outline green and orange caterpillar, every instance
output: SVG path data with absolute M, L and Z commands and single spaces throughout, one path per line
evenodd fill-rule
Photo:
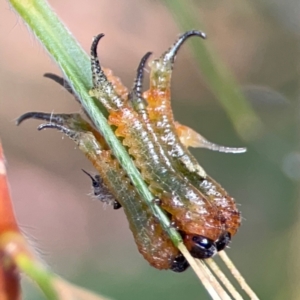
M 179 48 L 188 37 L 193 36 L 205 37 L 204 33 L 197 31 L 189 31 L 182 35 L 171 48 L 158 59 L 151 62 L 150 90 L 142 94 L 143 69 L 151 53 L 149 52 L 143 57 L 137 70 L 137 75 L 133 88 L 129 93 L 119 80 L 110 70 L 101 68 L 96 51 L 97 45 L 103 34 L 96 36 L 91 46 L 91 62 L 94 88 L 89 93 L 99 100 L 109 113 L 108 122 L 116 128 L 115 133 L 123 142 L 148 186 L 181 234 L 185 244 L 194 257 L 202 259 L 209 258 L 226 247 L 240 225 L 241 218 L 234 201 L 219 184 L 210 178 L 187 149 L 188 146 L 205 147 L 217 151 L 238 153 L 245 152 L 245 148 L 230 148 L 217 145 L 206 140 L 193 130 L 174 121 L 170 101 L 170 82 L 174 60 Z M 18 124 L 29 117 L 50 121 L 38 128 L 57 128 L 73 139 L 98 171 L 105 187 L 113 196 L 114 207 L 123 206 L 139 250 L 147 261 L 153 266 L 159 269 L 169 269 L 179 272 L 183 271 L 189 266 L 146 205 L 139 197 L 135 189 L 113 156 L 103 138 L 92 126 L 77 114 L 60 114 L 26 113 L 17 120 Z M 94 187 L 99 187 L 99 177 L 95 178 L 92 177 Z
M 190 250 L 194 256 L 201 259 L 213 256 L 217 250 L 216 242 L 226 234 L 223 219 L 217 207 L 211 202 L 196 188 L 185 179 L 173 166 L 168 153 L 161 144 L 160 138 L 156 135 L 154 126 L 149 122 L 142 120 L 131 104 L 132 101 L 140 96 L 135 92 L 130 92 L 126 102 L 118 95 L 101 68 L 97 55 L 96 50 L 99 40 L 104 36 L 101 34 L 96 36 L 92 44 L 91 51 L 91 59 L 94 88 L 91 90 L 90 94 L 99 100 L 107 110 L 109 114 L 108 120 L 110 124 L 116 127 L 115 134 L 122 139 L 123 144 L 128 148 L 128 152 L 133 158 L 135 164 L 140 171 L 151 192 L 158 198 L 161 199 L 161 207 L 169 214 L 179 231 L 184 232 L 184 235 L 188 240 L 190 236 L 196 242 Z

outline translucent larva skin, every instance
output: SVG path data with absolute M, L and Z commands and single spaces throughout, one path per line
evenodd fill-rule
M 107 79 L 112 85 L 117 94 L 118 94 L 125 102 L 128 96 L 128 90 L 122 83 L 119 77 L 115 76 L 111 70 L 107 68 L 103 68 L 103 71 L 107 78 Z
M 222 213 L 222 217 L 225 224 L 226 231 L 230 233 L 231 237 L 235 235 L 239 228 L 241 224 L 241 214 L 238 210 L 236 206 L 234 198 L 231 197 L 221 185 L 217 183 L 214 179 L 207 175 L 205 179 L 201 181 L 200 185 L 198 185 L 200 189 L 204 194 L 208 196 L 211 201 L 215 204 Z M 194 184 L 196 184 L 196 180 L 193 180 Z
M 149 119 L 153 122 L 156 132 L 164 142 L 165 146 L 173 160 L 173 164 L 174 168 L 183 173 L 195 187 L 199 189 L 218 209 L 222 216 L 222 221 L 224 222 L 226 230 L 233 236 L 237 231 L 241 223 L 241 217 L 233 198 L 229 196 L 225 190 L 209 176 L 207 176 L 205 172 L 185 146 L 180 140 L 185 140 L 187 144 L 193 142 L 187 138 L 180 139 L 178 132 L 182 134 L 188 133 L 188 130 L 182 131 L 188 127 L 180 127 L 176 130 L 171 104 L 170 88 L 171 80 L 171 75 L 175 56 L 179 47 L 187 37 L 195 35 L 202 36 L 199 32 L 192 31 L 182 35 L 176 43 L 165 53 L 158 59 L 153 61 L 150 65 L 151 69 L 150 78 L 150 89 L 143 94 L 148 104 L 147 109 L 149 115 Z
M 17 121 L 17 125 L 29 118 L 51 121 L 51 123 L 41 125 L 38 129 L 51 128 L 55 128 L 60 130 L 73 140 L 74 140 L 80 149 L 92 163 L 99 173 L 107 189 L 109 190 L 122 206 L 129 222 L 129 226 L 132 232 L 139 251 L 149 263 L 149 264 L 158 269 L 170 269 L 176 272 L 182 272 L 189 266 L 185 259 L 179 251 L 173 244 L 169 237 L 163 229 L 159 222 L 153 215 L 148 207 L 140 198 L 125 173 L 116 160 L 112 155 L 100 133 L 97 133 L 97 139 L 94 134 L 94 129 L 78 114 L 49 114 L 37 112 L 30 112 L 20 117 Z M 112 195 L 107 195 L 111 198 Z
M 231 147 L 219 145 L 209 141 L 197 132 L 191 128 L 187 126 L 183 125 L 178 122 L 174 122 L 176 130 L 181 142 L 185 147 L 204 148 L 214 151 L 225 153 L 237 154 L 238 153 L 244 153 L 248 150 L 244 147 Z
M 150 123 L 142 122 L 136 111 L 130 106 L 128 102 L 122 100 L 115 91 L 103 72 L 100 67 L 96 52 L 97 43 L 102 36 L 100 35 L 95 38 L 92 46 L 91 57 L 94 87 L 89 94 L 95 97 L 105 106 L 109 113 L 109 120 L 110 124 L 116 126 L 115 134 L 123 139 L 123 144 L 129 148 L 129 152 L 134 158 L 136 166 L 140 169 L 144 179 L 149 185 L 149 189 L 162 200 L 162 208 L 166 210 L 171 215 L 173 220 L 178 228 L 188 234 L 193 234 L 206 237 L 212 241 L 216 241 L 224 231 L 224 227 L 220 219 L 219 213 L 215 206 L 206 199 L 201 193 L 174 170 L 166 152 L 163 149 Z

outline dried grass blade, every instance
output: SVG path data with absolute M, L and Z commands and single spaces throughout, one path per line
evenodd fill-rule
M 214 273 L 216 276 L 229 292 L 235 300 L 243 300 L 242 296 L 241 296 L 226 276 L 215 262 L 213 259 L 207 259 L 205 262 Z
M 178 248 L 185 257 L 189 263 L 191 267 L 206 289 L 212 298 L 214 300 L 222 300 L 227 299 L 225 300 L 231 299 L 226 292 L 221 286 L 211 272 L 207 274 L 207 268 L 203 268 L 205 267 L 201 264 L 198 264 L 196 260 L 191 256 L 189 252 L 184 245 L 185 244 L 179 243 Z
M 241 287 L 252 300 L 259 300 L 258 296 L 255 293 L 246 282 L 242 275 L 241 274 L 238 270 L 225 252 L 226 251 L 222 251 L 218 253 L 220 257 L 223 261 L 232 274 L 233 276 L 237 281 Z

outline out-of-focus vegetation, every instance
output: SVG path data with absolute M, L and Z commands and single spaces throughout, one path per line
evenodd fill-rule
M 216 179 L 236 198 L 245 219 L 228 252 L 250 284 L 262 299 L 299 299 L 298 283 L 300 275 L 298 257 L 300 227 L 298 222 L 300 165 L 299 139 L 299 84 L 298 75 L 299 38 L 298 1 L 244 1 L 210 1 L 182 1 L 193 14 L 193 19 L 204 25 L 209 40 L 196 43 L 208 43 L 232 73 L 248 98 L 249 103 L 264 125 L 264 133 L 250 140 L 239 137 L 232 123 L 202 75 L 192 51 L 187 46 L 179 53 L 173 80 L 173 105 L 176 117 L 179 121 L 192 127 L 211 140 L 229 146 L 248 146 L 248 152 L 243 155 L 220 154 L 202 150 L 193 151 L 208 173 Z M 81 173 L 80 168 L 93 170 L 68 140 L 62 140 L 59 133 L 49 131 L 40 133 L 35 130 L 37 124 L 32 122 L 16 129 L 14 119 L 25 111 L 70 112 L 79 110 L 78 105 L 62 88 L 41 77 L 44 72 L 59 72 L 54 63 L 50 61 L 44 51 L 26 31 L 18 18 L 11 11 L 7 3 L 1 3 L 2 13 L 0 31 L 1 54 L 0 73 L 0 132 L 9 162 L 9 174 L 16 213 L 21 226 L 45 261 L 58 273 L 76 283 L 117 299 L 174 299 L 207 297 L 192 273 L 178 274 L 157 271 L 149 267 L 137 252 L 124 215 L 88 198 L 90 181 Z M 151 49 L 157 56 L 169 46 L 185 24 L 172 14 L 173 9 L 159 1 L 90 1 L 79 4 L 69 1 L 51 1 L 49 2 L 87 50 L 93 35 L 102 32 L 106 34 L 100 52 L 103 64 L 114 70 L 127 86 L 131 86 L 136 66 L 143 54 Z M 39 299 L 40 295 L 25 282 L 27 299 Z

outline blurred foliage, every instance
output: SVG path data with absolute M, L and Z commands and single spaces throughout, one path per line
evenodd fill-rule
M 195 59 L 206 81 L 210 88 L 222 105 L 232 122 L 237 132 L 245 140 L 252 140 L 261 135 L 263 130 L 262 125 L 250 106 L 233 77 L 232 73 L 215 52 L 213 48 L 207 41 L 202 43 L 194 39 L 191 43 L 192 48 Z M 180 28 L 183 32 L 192 28 L 203 28 L 202 22 L 198 15 L 195 14 L 195 7 L 188 1 L 184 2 L 180 0 L 170 1 L 172 0 L 166 0 L 164 1 L 178 23 Z

